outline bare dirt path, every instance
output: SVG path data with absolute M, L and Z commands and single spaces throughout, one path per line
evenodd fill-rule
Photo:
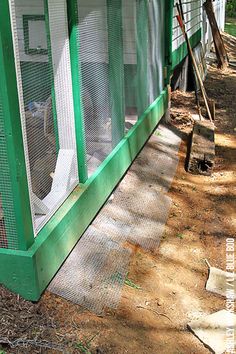
M 50 293 L 46 292 L 38 304 L 32 304 L 19 299 L 3 288 L 0 288 L 0 341 L 9 341 L 19 345 L 15 348 L 4 346 L 4 351 L 8 353 L 86 353 L 121 354 L 125 353 L 152 354 L 204 354 L 210 352 L 187 328 L 187 323 L 192 319 L 224 308 L 224 299 L 207 292 L 205 286 L 208 271 L 205 262 L 206 257 L 211 265 L 225 269 L 225 242 L 227 237 L 235 237 L 236 219 L 236 69 L 229 69 L 222 74 L 212 64 L 206 84 L 209 95 L 217 101 L 216 130 L 216 165 L 212 177 L 189 175 L 184 169 L 187 145 L 191 128 L 190 112 L 196 113 L 193 94 L 176 92 L 173 96 L 173 104 L 172 113 L 173 125 L 183 133 L 184 137 L 179 154 L 180 160 L 175 178 L 168 195 L 172 198 L 173 202 L 166 228 L 159 250 L 155 255 L 133 246 L 133 255 L 128 277 L 141 288 L 137 289 L 126 285 L 123 290 L 122 297 L 118 310 L 107 312 L 104 317 L 99 317 Z M 227 45 L 231 56 L 236 60 L 236 40 L 227 35 Z M 17 338 L 23 338 L 23 343 L 13 342 Z M 24 343 L 29 345 L 22 347 Z

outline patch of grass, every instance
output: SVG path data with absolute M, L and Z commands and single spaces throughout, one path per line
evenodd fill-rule
M 88 347 L 87 346 L 82 343 L 84 342 L 80 342 L 76 344 L 75 347 L 77 349 L 82 353 L 85 354 L 91 354 L 91 352 L 90 352 Z
M 114 272 L 116 273 L 112 274 L 111 278 L 110 278 L 113 284 L 116 283 L 120 284 L 121 285 L 125 284 L 126 285 L 131 287 L 135 289 L 141 289 L 141 287 L 133 282 L 133 281 L 128 278 L 128 272 L 126 275 L 125 281 L 123 275 L 119 272 Z M 141 257 L 141 254 L 140 255 Z
M 162 133 L 158 131 L 155 131 L 154 135 L 158 136 L 163 137 Z
M 236 25 L 228 23 L 226 23 L 225 27 L 225 31 L 229 34 L 236 37 Z
M 179 233 L 175 236 L 181 239 L 185 238 L 183 237 L 185 236 L 181 233 Z
M 226 32 L 231 35 L 236 37 L 236 19 L 227 19 L 225 25 L 225 32 Z
M 113 273 L 111 277 L 112 283 L 117 283 L 121 285 L 123 284 L 123 275 L 119 272 L 118 271 L 114 273 L 114 275 Z
M 79 342 L 75 344 L 75 348 L 79 350 L 81 353 L 86 354 L 91 354 L 90 348 L 91 344 L 94 339 L 98 334 L 95 334 L 95 335 L 90 338 L 89 338 L 84 341 L 79 341 Z M 1 354 L 1 351 L 0 353 Z
M 128 278 L 128 272 L 125 280 L 125 285 L 126 285 L 134 289 L 138 289 L 137 290 L 141 289 L 141 287 L 133 282 L 133 281 Z

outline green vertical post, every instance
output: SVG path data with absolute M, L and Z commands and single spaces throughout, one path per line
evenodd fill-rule
M 68 17 L 69 27 L 70 54 L 71 58 L 72 83 L 73 93 L 74 111 L 75 127 L 76 137 L 77 153 L 78 163 L 79 179 L 80 183 L 85 183 L 88 177 L 87 167 L 86 148 L 85 128 L 84 123 L 83 111 L 82 96 L 81 69 L 79 59 L 79 30 L 78 25 L 79 21 L 78 12 L 78 5 L 77 0 L 67 0 Z
M 112 146 L 115 147 L 120 141 L 124 137 L 125 127 L 125 116 L 124 73 L 123 37 L 122 24 L 122 0 L 107 0 L 107 14 L 108 36 L 109 67 L 109 79 L 110 101 L 110 105 L 112 120 Z
M 148 15 L 147 0 L 137 0 L 136 4 L 137 8 L 136 7 L 137 29 L 136 37 L 137 59 L 137 85 L 136 83 L 137 91 L 137 104 L 138 116 L 142 115 L 147 108 L 149 104 L 148 103 L 148 44 L 149 46 L 148 39 Z
M 57 152 L 58 152 L 60 148 L 59 139 L 59 135 L 57 121 L 56 99 L 55 92 L 54 81 L 54 77 L 53 62 L 52 58 L 51 41 L 50 32 L 49 13 L 48 4 L 48 0 L 44 0 L 45 23 L 47 39 L 47 43 L 48 53 L 49 64 L 51 68 L 50 72 L 51 78 L 51 90 L 52 102 L 53 116 L 54 130 L 56 141 L 56 146 Z
M 21 126 L 19 105 L 17 87 L 16 73 L 15 68 L 13 42 L 11 28 L 9 5 L 9 0 L 1 0 L 1 7 L 0 34 L 0 89 L 2 101 L 2 109 L 4 121 L 2 133 L 5 139 L 9 169 L 9 176 L 13 198 L 13 203 L 18 239 L 18 248 L 21 250 L 26 250 L 34 243 L 34 236 L 31 213 L 27 178 L 23 142 Z M 0 180 L 0 183 L 5 182 Z
M 165 28 L 165 59 L 166 73 L 165 84 L 168 84 L 170 80 L 171 73 L 172 67 L 172 44 L 173 24 L 173 18 L 174 0 L 169 0 L 165 2 L 166 23 Z

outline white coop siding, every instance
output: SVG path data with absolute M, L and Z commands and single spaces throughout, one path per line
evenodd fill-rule
M 182 1 L 187 31 L 190 38 L 192 36 L 201 28 L 202 24 L 202 0 L 190 0 L 188 1 Z M 173 42 L 172 46 L 173 50 L 174 51 L 180 47 L 184 42 L 185 41 L 180 28 L 178 22 L 176 18 L 177 13 L 177 9 L 175 5 L 174 9 L 173 26 Z
M 213 41 L 212 33 L 210 25 L 206 14 L 204 10 L 203 12 L 203 30 L 202 37 L 203 45 L 205 49 L 205 52 L 210 52 Z M 224 31 L 225 21 L 225 10 L 226 0 L 216 0 L 213 2 L 216 19 L 220 30 L 220 31 Z
M 27 55 L 25 52 L 24 34 L 23 23 L 23 15 L 43 15 L 44 13 L 44 1 L 42 0 L 33 1 L 31 0 L 15 0 L 14 2 L 15 6 L 15 10 L 17 15 L 16 20 L 18 32 L 18 44 L 20 56 L 20 61 L 25 62 L 29 61 L 36 62 L 47 62 L 48 60 L 46 55 Z
M 182 1 L 185 18 L 186 26 L 189 38 L 192 37 L 200 28 L 202 31 L 202 43 L 204 48 L 204 52 L 209 52 L 213 41 L 210 25 L 205 12 L 203 9 L 204 0 L 186 0 Z M 173 29 L 172 48 L 173 52 L 181 46 L 184 42 L 184 38 L 176 18 L 177 13 L 177 9 L 175 5 L 174 9 L 173 24 Z M 224 29 L 225 21 L 225 8 L 226 0 L 215 0 L 213 3 L 216 17 L 218 25 L 221 31 L 225 30 Z
M 79 33 L 80 39 L 80 46 L 84 49 L 81 53 L 80 59 L 82 63 L 90 62 L 101 63 L 108 63 L 108 47 L 107 24 L 107 5 L 106 0 L 84 0 L 79 2 L 79 13 L 80 29 Z
M 123 41 L 124 59 L 124 64 L 136 64 L 137 62 L 136 38 L 136 0 L 132 0 L 128 1 L 127 0 L 123 0 L 122 3 L 122 11 L 123 31 L 123 35 L 124 43 Z
M 215 0 L 214 5 L 214 9 L 218 25 L 220 30 L 223 31 L 224 29 L 225 15 L 225 0 Z

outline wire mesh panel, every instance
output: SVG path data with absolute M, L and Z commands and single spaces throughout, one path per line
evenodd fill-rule
M 71 75 L 66 0 L 10 0 L 12 27 L 14 39 L 14 47 L 21 117 L 24 139 L 24 144 L 26 159 L 32 212 L 34 220 L 35 232 L 39 230 L 56 210 L 78 182 L 77 171 L 76 145 L 75 140 Z
M 0 90 L 0 168 L 0 230 L 0 248 L 18 249 L 18 241 L 16 223 L 14 207 L 13 202 L 13 197 L 14 199 L 10 178 L 10 170 L 8 162 L 7 146 L 5 134 L 5 126 L 3 108 L 2 95 Z
M 127 132 L 134 124 L 137 120 L 138 116 L 138 111 L 137 109 L 138 105 L 137 88 L 138 83 L 137 70 L 137 35 L 137 24 L 136 20 L 137 6 L 137 0 L 123 0 L 122 3 L 123 34 L 124 52 L 124 66 L 125 88 L 125 127 Z
M 127 131 L 131 128 L 148 107 L 158 96 L 163 89 L 164 45 L 163 35 L 164 31 L 164 4 L 159 0 L 145 1 L 147 0 L 102 0 L 98 1 L 92 0 L 78 0 L 78 36 L 80 65 L 80 72 L 82 85 L 83 116 L 85 124 L 88 170 L 90 176 L 122 138 Z
M 160 94 L 164 87 L 164 77 L 165 55 L 165 3 L 161 0 L 153 0 L 148 2 L 148 7 L 147 11 L 148 21 L 148 53 L 147 57 L 148 65 L 148 105 L 152 104 Z
M 80 72 L 82 85 L 83 116 L 85 125 L 86 147 L 88 170 L 88 175 L 92 174 L 100 164 L 108 155 L 123 136 L 124 117 L 123 106 L 123 96 L 122 87 L 123 83 L 122 46 L 121 17 L 121 8 L 120 1 L 94 0 L 78 0 L 78 36 L 80 64 Z M 118 31 L 113 31 L 115 27 Z
M 165 62 L 165 47 L 164 43 L 165 23 L 164 9 L 165 5 L 163 1 L 159 0 L 153 0 L 149 1 L 143 0 L 123 0 L 122 6 L 123 18 L 124 63 L 125 67 L 125 91 L 126 113 L 126 127 L 131 128 L 137 119 L 137 116 L 141 116 L 144 112 L 155 100 L 164 88 L 164 82 L 163 73 Z
M 111 121 L 111 115 L 109 101 L 109 69 L 108 65 L 109 61 L 108 44 L 107 13 L 106 0 L 102 0 L 98 2 L 90 0 L 78 0 L 79 23 L 78 40 L 80 48 L 80 57 L 82 89 L 83 111 L 85 127 L 87 160 L 88 168 L 88 174 L 91 175 L 96 169 L 107 155 L 111 152 L 112 148 Z

